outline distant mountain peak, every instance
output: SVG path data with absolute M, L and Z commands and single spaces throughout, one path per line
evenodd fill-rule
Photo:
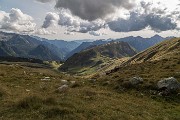
M 164 38 L 157 34 L 152 37 L 150 38 Z
M 100 69 L 105 65 L 111 62 L 112 62 L 117 59 L 127 57 L 131 57 L 137 53 L 127 42 L 119 41 L 121 42 L 115 41 L 117 42 L 111 42 L 104 44 L 100 44 L 102 45 L 95 46 L 95 43 L 94 46 L 92 48 L 86 49 L 80 52 L 73 55 L 69 58 L 66 61 L 60 68 L 60 70 L 65 71 L 73 72 L 77 73 L 79 72 L 80 74 L 82 70 L 84 71 L 82 73 L 90 72 L 92 70 L 96 70 Z M 84 70 L 82 69 L 84 68 L 89 68 L 89 70 Z

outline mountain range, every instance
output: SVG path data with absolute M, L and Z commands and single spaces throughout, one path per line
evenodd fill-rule
M 116 59 L 127 57 L 131 57 L 137 53 L 127 42 L 111 42 L 109 43 L 100 45 L 88 48 L 85 50 L 81 52 L 75 54 L 66 60 L 64 64 L 60 67 L 60 70 L 67 72 L 78 73 L 83 74 L 92 73 L 105 66 L 109 63 L 110 63 Z
M 23 35 L 7 33 L 3 34 L 5 33 L 1 32 L 0 45 L 1 46 L 0 49 L 1 56 L 11 56 L 18 57 L 31 58 L 35 58 L 45 60 L 62 60 L 63 56 L 63 55 L 60 49 L 53 45 L 46 42 L 37 40 L 38 39 L 33 38 L 28 35 Z M 36 52 L 45 51 L 50 54 L 46 56 L 43 56 L 46 54 L 31 54 L 33 53 L 32 51 Z M 45 46 L 40 48 L 42 49 L 39 49 L 40 46 Z M 41 51 L 37 51 L 38 50 L 39 50 Z M 42 59 L 45 58 L 47 59 Z M 1 39 L 2 38 L 4 39 Z
M 116 39 L 100 40 L 88 42 L 84 42 L 79 46 L 75 49 L 70 52 L 66 57 L 66 59 L 72 56 L 73 54 L 78 53 L 90 47 L 97 46 L 99 45 L 108 43 L 112 41 L 123 41 L 128 43 L 139 52 L 140 52 L 150 47 L 163 41 L 167 39 L 173 38 L 174 37 L 170 37 L 164 38 L 158 35 L 156 35 L 150 38 L 144 38 L 139 36 L 137 37 L 133 37 L 133 36 L 117 39 Z
M 102 40 L 95 40 L 97 41 L 89 40 L 78 40 L 74 41 L 54 40 L 49 40 L 47 39 L 34 36 L 16 34 L 14 33 L 10 33 L 0 32 L 0 56 L 12 56 L 16 57 L 33 58 L 44 60 L 53 61 L 51 60 L 60 61 L 64 61 L 66 60 L 75 54 L 94 47 L 105 44 L 110 43 L 113 41 L 115 42 L 122 41 L 126 42 L 138 52 L 140 52 L 164 40 L 170 38 L 164 38 L 160 36 L 156 35 L 150 38 L 134 37 L 131 36 L 129 37 L 118 39 L 112 40 L 114 39 Z

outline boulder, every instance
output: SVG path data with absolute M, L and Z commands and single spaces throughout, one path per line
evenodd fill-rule
M 161 80 L 157 83 L 158 89 L 163 90 L 168 90 L 170 92 L 171 91 L 175 91 L 180 90 L 180 83 L 173 77 L 168 77 L 170 78 L 166 78 Z
M 69 88 L 69 86 L 67 85 L 62 85 L 62 86 L 58 88 L 58 92 L 63 93 L 65 93 Z
M 130 79 L 129 82 L 134 86 L 138 85 L 143 83 L 145 81 L 140 77 L 134 77 Z

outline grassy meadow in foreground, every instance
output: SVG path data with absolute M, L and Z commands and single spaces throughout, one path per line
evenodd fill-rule
M 113 84 L 108 86 L 104 86 L 103 79 L 93 82 L 87 79 L 81 78 L 75 78 L 68 75 L 64 75 L 60 73 L 42 65 L 29 63 L 13 63 L 11 64 L 0 64 L 0 105 L 1 103 L 0 112 L 0 119 L 5 120 L 32 120 L 37 119 L 39 120 L 44 119 L 51 120 L 72 119 L 76 120 L 80 119 L 84 120 L 88 119 L 97 120 L 101 119 L 106 120 L 118 120 L 116 119 L 125 120 L 156 120 L 165 120 L 163 119 L 172 120 L 176 120 L 180 119 L 180 104 L 179 99 L 172 99 L 164 98 L 160 96 L 155 96 L 153 97 L 145 93 L 134 90 L 118 91 L 112 87 Z M 61 86 L 61 80 L 64 79 L 70 81 L 76 81 L 76 85 L 70 86 L 68 90 L 62 93 L 57 92 L 58 87 Z M 50 81 L 41 81 L 45 77 L 50 77 Z

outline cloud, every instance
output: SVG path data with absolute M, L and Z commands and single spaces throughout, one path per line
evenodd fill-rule
M 164 7 L 161 2 L 158 2 L 156 8 L 154 3 L 141 1 L 140 4 L 143 9 L 145 14 L 155 13 L 159 15 L 166 14 L 167 10 L 167 7 Z
M 131 18 L 127 19 L 120 18 L 114 21 L 109 22 L 108 25 L 111 30 L 117 32 L 125 32 L 134 31 L 138 31 L 144 29 L 147 25 L 144 18 L 139 16 L 137 13 L 132 13 L 131 12 L 130 17 Z
M 14 8 L 12 8 L 9 13 L 2 11 L 0 11 L 0 29 L 5 31 L 9 31 L 13 32 L 18 33 L 33 34 L 44 35 L 56 34 L 56 32 L 43 28 L 37 28 L 37 26 L 32 17 L 28 15 L 23 13 L 20 9 Z M 54 18 L 56 17 L 51 17 L 52 14 L 52 16 L 55 14 L 50 13 L 48 15 L 47 13 L 47 18 L 45 20 L 43 25 L 45 26 L 43 27 L 48 27 L 48 21 L 49 23 L 49 24 L 53 24 L 56 19 Z M 49 20 L 50 17 L 53 20 Z M 56 18 L 58 16 L 57 14 Z M 47 22 L 47 25 L 44 24 L 46 24 Z
M 165 16 L 162 16 L 151 13 L 152 14 L 140 14 L 133 12 L 130 15 L 129 19 L 124 19 L 120 18 L 115 21 L 112 21 L 108 23 L 110 29 L 116 32 L 122 32 L 139 31 L 145 29 L 146 27 L 150 27 L 153 30 L 157 32 L 165 31 L 169 30 L 173 30 L 176 29 L 177 25 L 172 19 Z
M 48 13 L 47 14 L 45 18 L 45 20 L 42 26 L 43 28 L 47 28 L 53 25 L 54 25 L 54 26 L 58 24 L 59 16 L 59 15 L 55 13 L 50 12 Z
M 76 16 L 73 16 L 69 11 L 65 10 L 61 11 L 59 15 L 60 19 L 59 21 L 59 25 L 64 26 L 68 28 L 68 31 L 77 32 L 86 33 L 90 31 L 96 31 L 104 27 L 105 27 L 105 21 L 98 19 L 100 20 L 92 21 L 84 20 Z
M 56 7 L 60 8 L 62 9 L 59 9 L 58 13 L 48 13 L 45 19 L 43 26 L 43 28 L 47 28 L 53 25 L 58 23 L 61 27 L 65 27 L 68 35 L 71 32 L 75 32 L 88 33 L 95 36 L 100 36 L 100 35 L 97 31 L 103 28 L 105 28 L 109 27 L 112 31 L 119 32 L 125 32 L 138 31 L 142 30 L 146 28 L 150 28 L 154 31 L 158 32 L 177 29 L 177 21 L 175 21 L 179 12 L 169 12 L 166 7 L 162 6 L 162 4 L 157 2 L 156 6 L 149 2 L 148 3 L 144 2 L 140 2 L 140 5 L 135 9 L 130 10 L 128 15 L 127 13 L 125 17 L 121 17 L 114 19 L 115 18 L 109 19 L 97 19 L 93 20 L 93 19 L 84 20 L 82 16 L 74 14 L 71 10 L 64 9 L 59 6 L 58 5 L 57 7 L 58 3 L 57 1 Z M 100 4 L 102 1 L 98 1 L 88 0 L 90 1 L 84 0 L 82 4 L 85 7 L 87 3 L 92 4 Z M 64 1 L 62 0 L 58 0 L 63 4 L 67 3 L 68 5 L 66 6 L 70 6 L 69 2 L 72 3 L 73 1 L 68 0 Z M 110 1 L 104 4 L 110 3 L 115 9 L 118 6 L 113 6 L 115 1 L 115 0 Z M 94 18 L 101 18 L 103 17 L 97 15 L 97 17 L 91 17 Z M 125 4 L 125 1 L 121 1 L 121 6 L 124 2 Z M 77 7 L 75 3 L 73 10 Z M 99 15 L 98 10 L 94 9 Z M 82 1 L 80 0 L 73 0 L 76 1 Z M 120 2 L 120 1 L 116 0 L 116 2 Z M 93 15 L 93 12 L 92 14 L 87 14 L 89 15 Z M 89 13 L 91 13 L 91 11 L 89 11 Z M 93 2 L 95 3 L 90 3 Z
M 120 18 L 116 19 L 116 20 L 108 22 L 109 27 L 112 31 L 119 32 L 123 32 L 138 31 L 142 30 L 148 27 L 152 29 L 154 31 L 158 32 L 177 29 L 177 23 L 174 17 L 174 15 L 178 14 L 180 12 L 173 11 L 175 12 L 168 13 L 167 8 L 162 6 L 162 4 L 161 3 L 157 3 L 157 6 L 154 6 L 152 3 L 148 2 L 149 3 L 144 2 L 140 2 L 140 8 L 136 9 L 138 10 L 131 11 L 128 19 Z
M 8 16 L 8 13 L 4 12 L 5 11 L 0 11 L 0 27 L 2 25 L 6 16 Z
M 172 19 L 165 16 L 166 17 L 162 16 L 164 17 L 158 15 L 150 14 L 146 16 L 146 21 L 151 28 L 153 30 L 157 32 L 165 31 L 169 30 L 173 30 L 176 29 L 177 25 L 177 23 L 175 23 Z
M 42 3 L 44 3 L 51 2 L 55 0 L 35 0 Z
M 33 22 L 33 18 L 30 16 L 26 14 L 22 13 L 23 12 L 19 9 L 13 8 L 10 11 L 10 13 L 7 13 L 3 11 L 0 11 L 0 29 L 6 30 L 7 31 L 22 32 L 27 33 L 25 32 L 30 32 L 34 31 L 34 30 L 36 26 L 37 25 Z
M 97 19 L 106 17 L 109 14 L 114 13 L 117 8 L 121 8 L 130 9 L 134 7 L 135 3 L 130 0 L 57 0 L 55 7 L 57 8 L 61 8 L 68 9 L 70 10 L 72 14 L 86 20 L 92 21 Z
M 54 24 L 58 23 L 58 25 L 59 25 L 66 28 L 68 30 L 66 31 L 73 32 L 77 32 L 86 33 L 90 31 L 96 31 L 104 27 L 105 27 L 105 21 L 98 19 L 100 20 L 92 21 L 84 20 L 76 16 L 73 16 L 70 11 L 66 10 L 62 10 L 58 13 L 60 14 L 54 13 L 48 13 L 45 18 L 45 20 L 42 26 L 43 28 L 47 28 L 53 25 Z
M 104 27 L 105 27 L 105 21 L 100 20 L 92 21 L 91 22 L 87 20 L 84 20 L 76 16 L 73 16 L 69 10 L 61 9 L 57 15 L 57 13 L 53 13 L 51 12 L 47 13 L 47 14 L 44 21 L 43 26 L 42 24 L 43 31 L 37 32 L 39 34 L 43 34 L 40 32 L 47 33 L 45 32 L 44 32 L 44 28 L 48 28 L 52 26 L 55 26 L 57 24 L 61 26 L 61 27 L 65 27 L 66 28 L 66 32 L 65 30 L 64 34 L 69 35 L 74 35 L 74 32 L 87 33 L 91 34 L 89 35 L 100 36 L 94 31 L 96 31 Z
M 69 35 L 75 35 L 75 33 L 73 32 L 65 31 L 64 34 Z
M 41 35 L 47 35 L 58 34 L 54 31 L 48 30 L 44 28 L 40 28 L 42 29 L 38 29 L 34 31 L 34 34 Z
M 89 31 L 89 34 L 95 36 L 101 36 L 101 33 L 100 33 L 96 31 Z

